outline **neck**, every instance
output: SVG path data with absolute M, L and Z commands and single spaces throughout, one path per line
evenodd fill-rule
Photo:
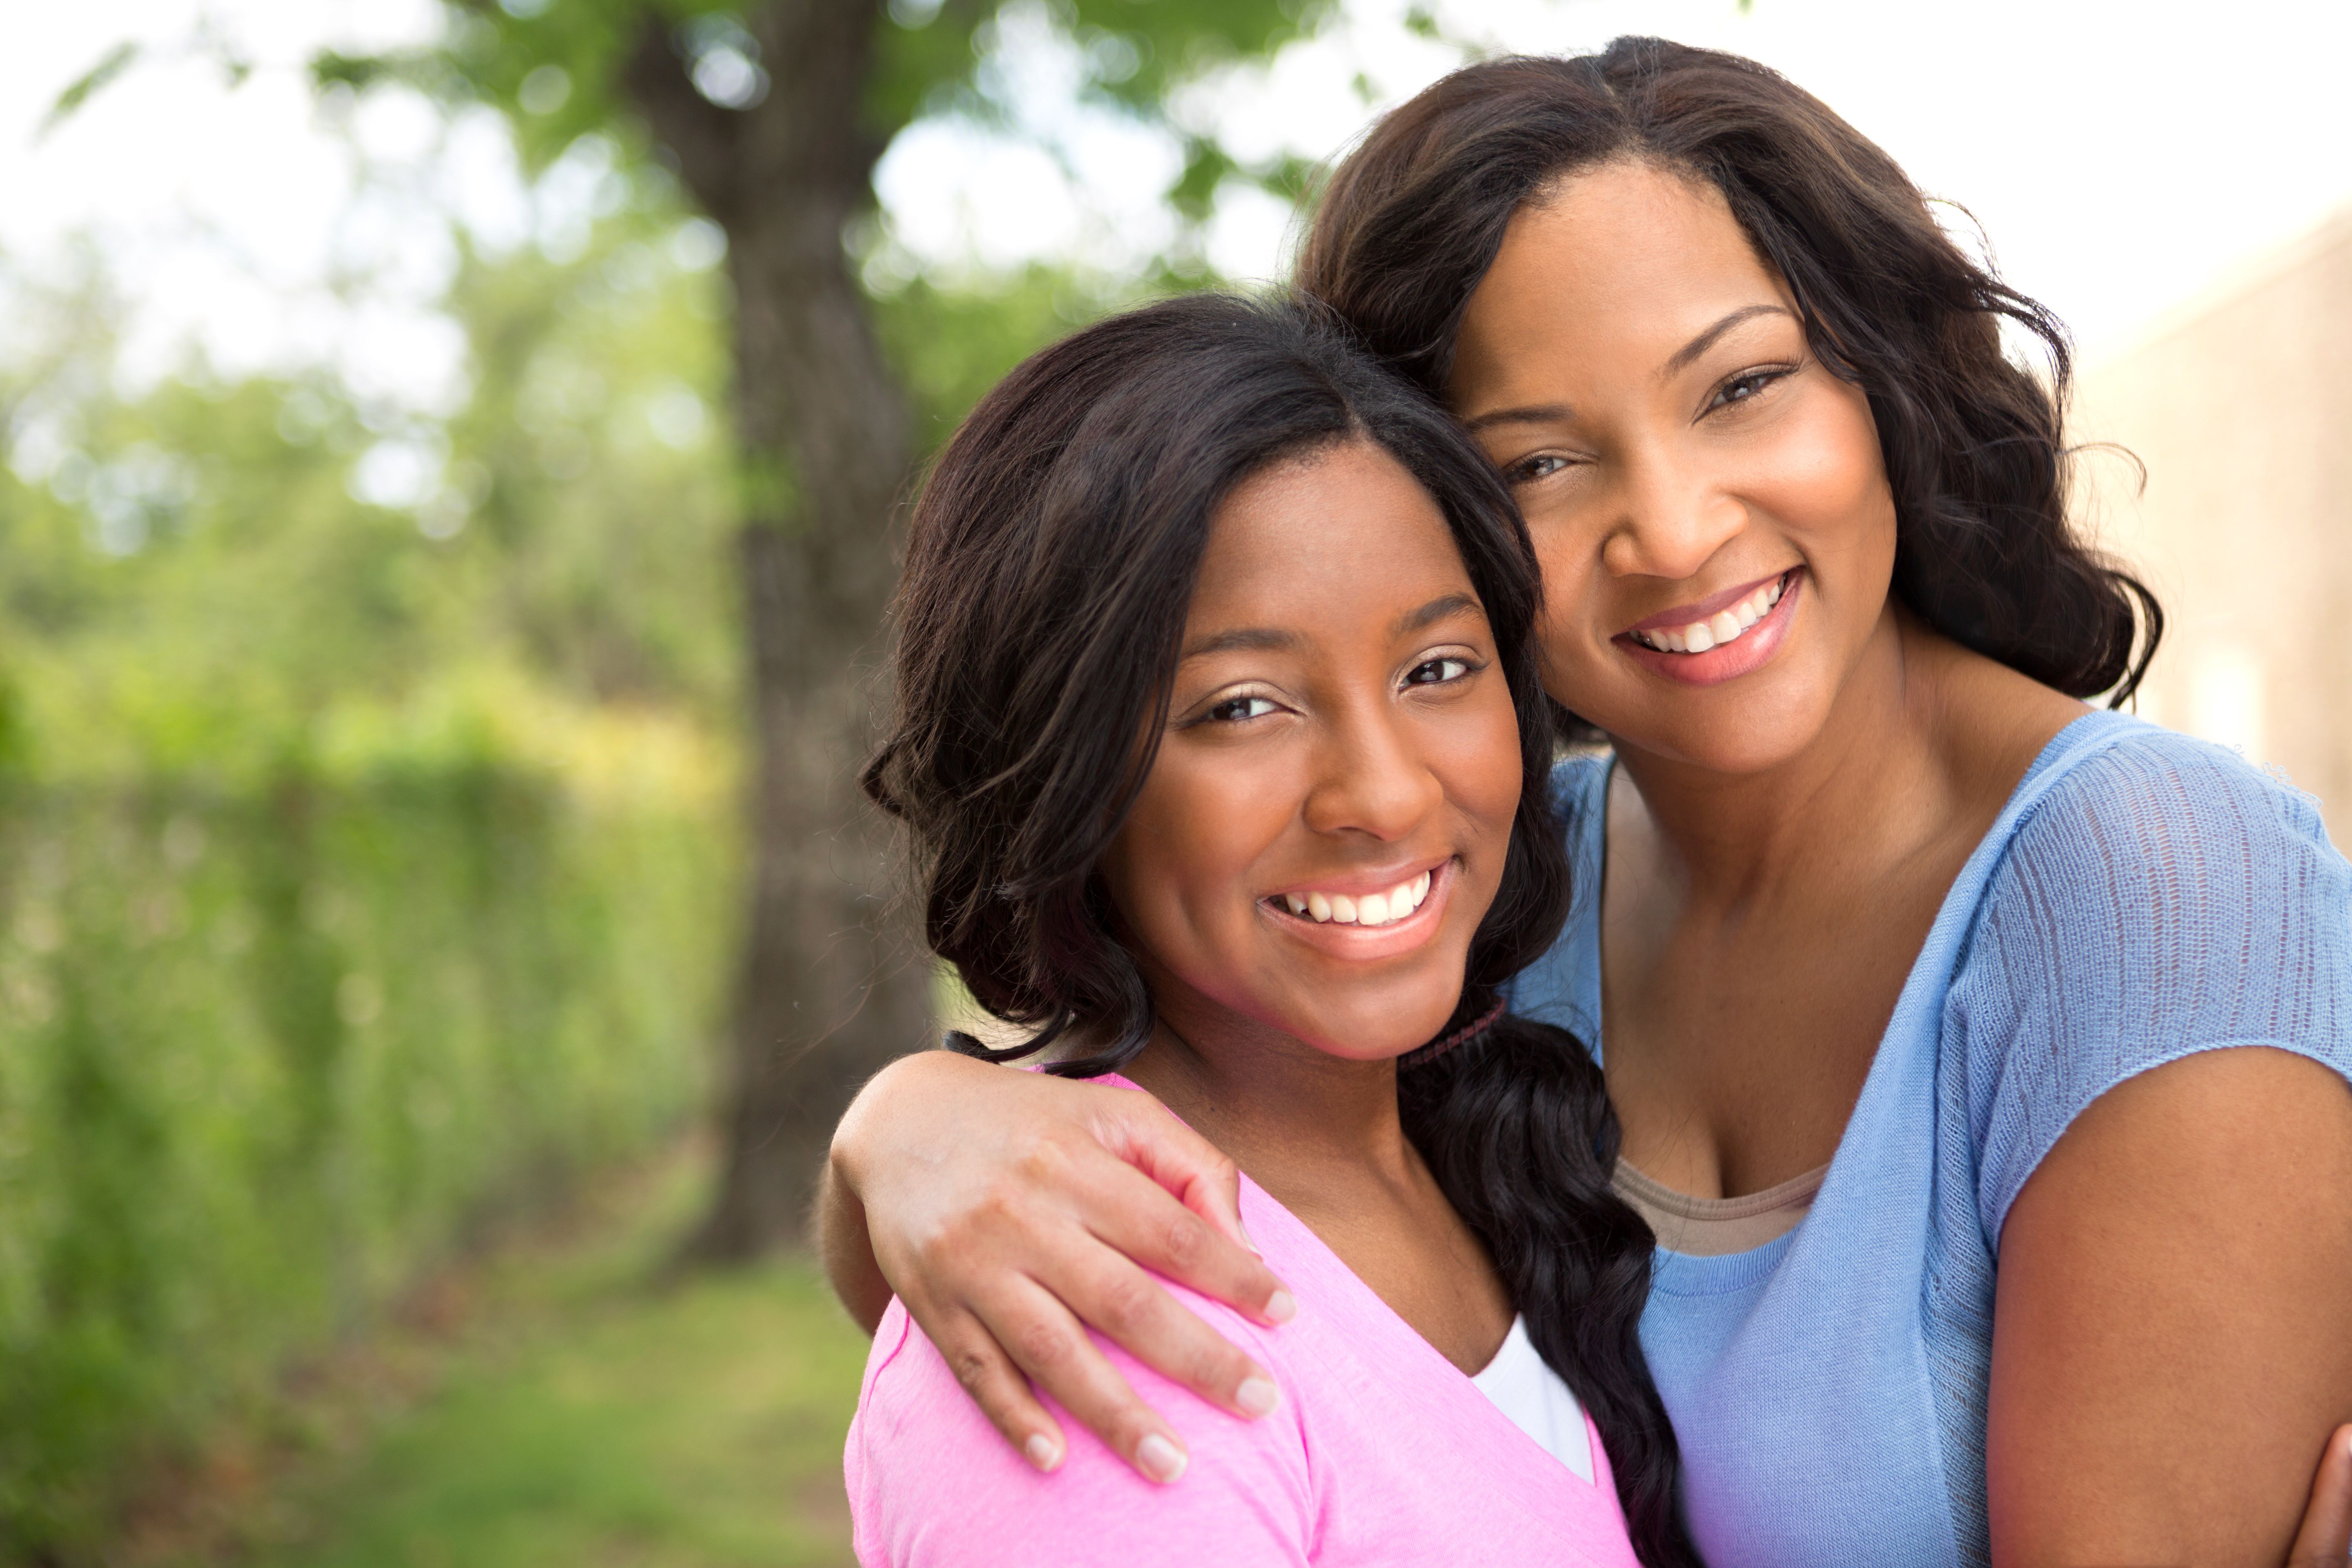
M 1944 740 L 1942 674 L 1952 655 L 1966 656 L 1890 604 L 1816 735 L 1796 753 L 1758 770 L 1731 773 L 1647 751 L 1620 739 L 1616 751 L 1662 843 L 1695 895 L 1738 899 L 1774 883 L 1796 867 L 1881 859 L 1903 853 L 1950 818 L 1949 801 L 1958 784 Z
M 1209 1009 L 1185 1009 L 1181 1003 L 1163 1011 L 1150 1045 L 1125 1071 L 1286 1205 L 1302 1213 L 1320 1206 L 1320 1195 L 1344 1190 L 1367 1177 L 1410 1184 L 1420 1165 L 1401 1129 L 1393 1060 L 1356 1061 L 1338 1057 L 1236 1015 L 1203 1016 Z

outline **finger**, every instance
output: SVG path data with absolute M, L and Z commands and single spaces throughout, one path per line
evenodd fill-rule
M 1034 1396 L 1025 1377 L 984 1326 L 968 1313 L 951 1313 L 950 1325 L 938 1331 L 924 1328 L 961 1385 L 1008 1443 L 1037 1469 L 1049 1471 L 1058 1467 L 1067 1448 L 1061 1428 Z
M 1050 1472 L 1058 1467 L 1066 1454 L 1066 1441 L 1061 1428 L 1035 1397 L 1027 1380 L 983 1324 L 966 1311 L 945 1314 L 945 1321 L 936 1329 L 918 1316 L 918 1321 L 968 1394 L 1006 1441 L 1037 1470 Z
M 1114 1205 L 1096 1231 L 1148 1267 L 1273 1326 L 1295 1316 L 1295 1300 L 1268 1268 L 1244 1227 L 1238 1205 L 1239 1170 L 1229 1158 L 1172 1116 L 1149 1096 L 1129 1090 L 1112 1097 L 1119 1111 L 1097 1133 L 1104 1149 L 1175 1200 L 1176 1209 L 1135 1195 L 1130 1213 Z M 1107 1170 L 1098 1176 L 1114 1192 L 1135 1189 Z
M 1149 1269 L 1274 1326 L 1296 1316 L 1296 1300 L 1255 1250 L 1244 1251 L 1201 1215 L 1144 1173 L 1117 1162 L 1106 1162 L 1100 1170 L 1087 1172 L 1089 1199 L 1083 1215 L 1089 1230 L 1110 1248 Z M 1120 1336 L 1113 1327 L 1088 1316 L 1088 1320 L 1171 1377 L 1178 1373 Z
M 1031 1381 L 1147 1479 L 1165 1484 L 1180 1479 L 1190 1458 L 1184 1445 L 1173 1429 L 1139 1396 L 1059 1300 L 1035 1282 L 1024 1279 L 1005 1294 L 974 1309 L 986 1328 Z
M 2314 1564 L 2343 1564 L 2352 1551 L 2352 1424 L 2338 1428 L 2330 1437 L 2313 1486 L 2309 1507 L 2288 1558 L 2290 1568 L 2303 1568 Z
M 1102 1097 L 1104 1116 L 1096 1136 L 1106 1150 L 1147 1175 L 1236 1243 L 1255 1252 L 1240 1216 L 1238 1199 L 1238 1169 L 1222 1152 L 1170 1112 L 1155 1098 L 1141 1090 L 1124 1090 Z
M 1171 1295 L 1160 1280 L 1089 1236 L 1066 1248 L 1054 1247 L 1037 1280 L 1069 1311 L 1158 1373 L 1232 1414 L 1252 1419 L 1269 1414 L 1279 1403 L 1278 1386 L 1262 1366 Z M 1061 1389 L 1048 1386 L 1058 1399 Z

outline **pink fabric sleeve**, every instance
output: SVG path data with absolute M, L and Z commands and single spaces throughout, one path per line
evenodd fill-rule
M 1142 1479 L 1049 1398 L 1045 1401 L 1071 1445 L 1057 1472 L 1039 1475 L 1017 1457 L 963 1391 L 943 1359 L 895 1300 L 879 1326 L 845 1465 L 859 1563 L 868 1568 L 993 1568 L 1014 1562 L 1121 1568 L 1194 1568 L 1207 1561 L 1255 1568 L 1307 1564 L 1315 1532 L 1306 1444 L 1288 1379 L 1256 1328 L 1220 1305 L 1171 1284 L 1171 1294 L 1271 1369 L 1283 1387 L 1282 1407 L 1255 1423 L 1228 1416 L 1097 1337 L 1097 1344 L 1141 1398 L 1169 1419 L 1189 1447 L 1190 1466 L 1181 1479 L 1165 1488 Z

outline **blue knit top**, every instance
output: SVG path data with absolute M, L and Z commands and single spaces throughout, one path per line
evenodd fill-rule
M 1817 1198 L 1796 1229 L 1755 1250 L 1723 1257 L 1660 1253 L 1641 1336 L 1682 1447 L 1685 1517 L 1710 1568 L 1982 1563 L 1989 1560 L 1983 1455 L 1995 1273 L 2001 1225 L 2021 1186 L 2076 1116 L 2105 1091 L 2137 1073 L 2198 1051 L 2245 1044 L 2274 1047 L 2319 1059 L 2352 1079 L 2352 868 L 2330 845 L 2312 799 L 2225 751 L 2121 715 L 2097 712 L 2071 723 L 2045 747 L 1952 886 L 1911 972 Z M 1598 1053 L 1601 1037 L 1599 916 L 1610 758 L 1563 762 L 1552 780 L 1576 874 L 1574 910 L 1560 941 L 1510 988 L 1515 1009 L 1570 1028 Z

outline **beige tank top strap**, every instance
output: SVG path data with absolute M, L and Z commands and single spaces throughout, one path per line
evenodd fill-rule
M 1614 1169 L 1614 1189 L 1648 1223 L 1662 1247 L 1677 1253 L 1699 1257 L 1727 1256 L 1755 1249 L 1790 1232 L 1804 1218 L 1830 1167 L 1826 1164 L 1755 1194 L 1727 1199 L 1700 1199 L 1667 1188 L 1621 1159 Z

